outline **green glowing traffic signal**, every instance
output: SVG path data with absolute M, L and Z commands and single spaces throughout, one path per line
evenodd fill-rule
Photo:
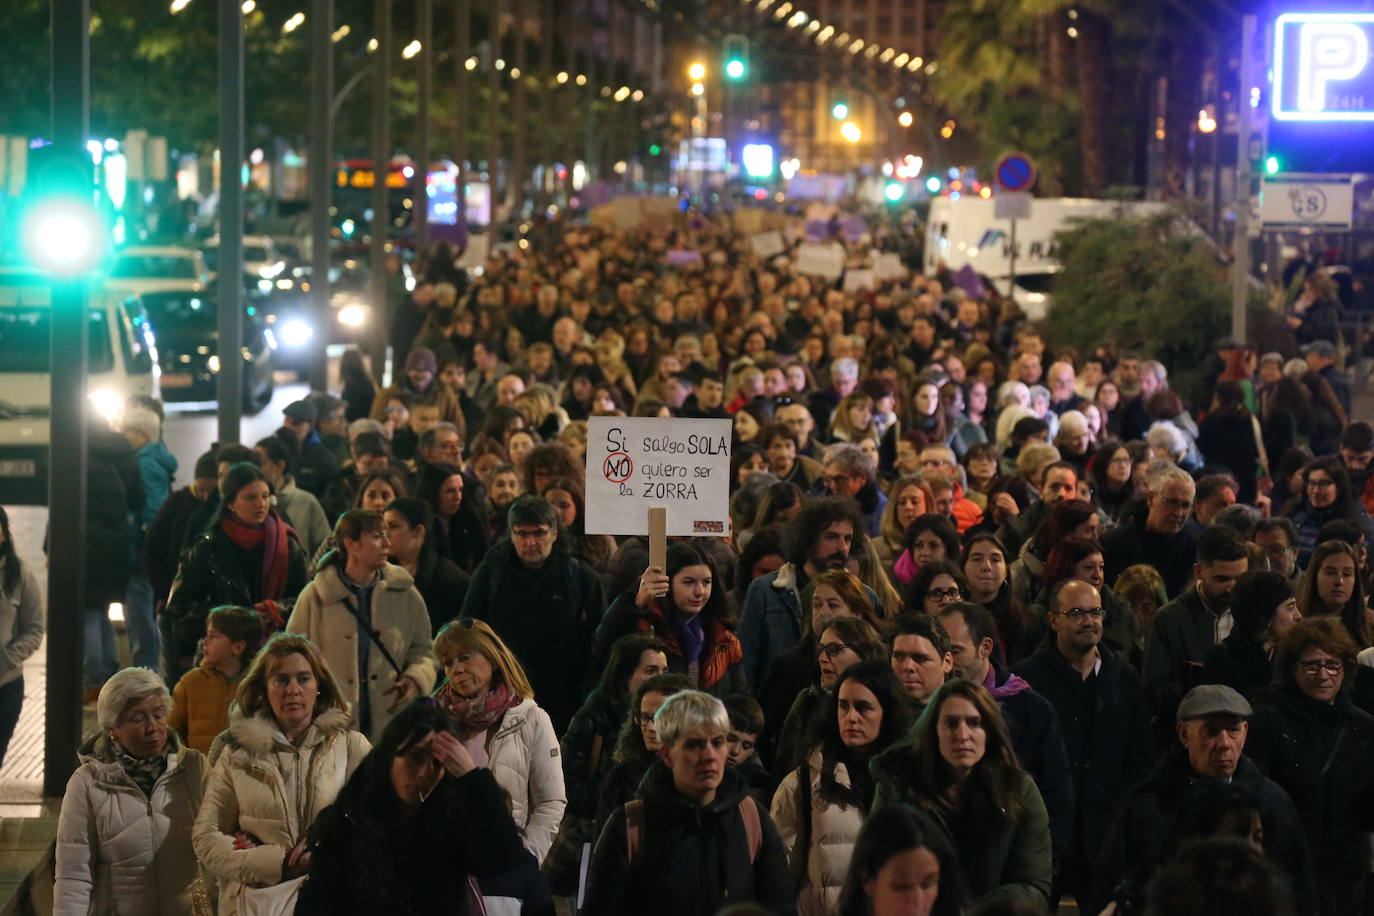
M 67 153 L 50 145 L 30 151 L 20 224 L 21 243 L 27 258 L 37 267 L 57 276 L 73 276 L 93 270 L 103 259 L 108 250 L 109 223 L 95 202 L 92 159 L 85 149 Z

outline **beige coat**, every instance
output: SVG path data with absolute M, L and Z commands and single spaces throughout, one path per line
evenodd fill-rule
M 108 740 L 103 734 L 87 741 L 78 753 L 81 765 L 70 777 L 62 803 L 58 826 L 53 913 L 59 916 L 183 916 L 209 910 L 196 907 L 199 867 L 190 845 L 192 827 L 201 804 L 207 772 L 205 757 L 198 751 L 176 744 L 169 755 L 167 768 L 148 796 L 128 777 L 112 753 Z
M 784 778 L 773 798 L 770 813 L 791 860 L 799 855 L 806 855 L 806 885 L 798 895 L 798 916 L 829 914 L 837 911 L 838 901 L 865 813 L 862 808 L 839 804 L 823 799 L 820 794 L 822 756 L 818 748 L 810 756 L 811 825 L 809 832 L 809 850 L 797 849 L 803 834 L 801 819 L 804 813 L 799 804 L 798 781 L 801 768 L 794 770 Z M 847 788 L 851 785 L 846 766 L 837 762 L 834 773 L 835 782 Z
M 355 601 L 336 564 L 324 565 L 298 596 L 286 630 L 308 636 L 318 646 L 355 715 L 359 699 L 358 640 L 365 637 L 346 602 Z M 431 626 L 426 607 L 409 572 L 390 563 L 381 570 L 381 580 L 373 592 L 371 604 L 371 625 L 403 673 L 417 682 L 420 696 L 428 695 L 435 686 L 438 668 L 431 649 Z M 368 723 L 356 723 L 369 735 L 378 736 L 393 714 L 389 709 L 396 697 L 385 693 L 395 685 L 398 675 L 374 642 L 369 646 L 367 680 L 370 714 Z
M 547 713 L 528 698 L 506 712 L 500 723 L 493 727 L 486 743 L 490 768 L 496 781 L 511 798 L 513 816 L 524 845 L 541 864 L 549 850 L 566 808 L 566 794 L 558 740 Z
M 264 887 L 281 883 L 285 855 L 304 838 L 317 815 L 329 805 L 371 747 L 362 733 L 349 729 L 348 713 L 333 708 L 319 715 L 297 748 L 283 734 L 269 713 L 246 718 L 236 708 L 231 713 L 230 726 L 212 750 L 213 768 L 192 836 L 196 855 L 205 869 L 220 885 L 219 916 L 235 916 L 243 886 Z M 234 835 L 238 830 L 252 835 L 260 844 L 253 849 L 235 850 Z

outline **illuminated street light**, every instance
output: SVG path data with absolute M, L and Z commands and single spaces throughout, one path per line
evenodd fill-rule
M 1199 132 L 1205 134 L 1209 134 L 1214 132 L 1218 126 L 1217 122 L 1211 113 L 1206 108 L 1199 111 L 1197 124 Z
M 700 62 L 693 62 L 688 69 L 688 76 L 695 82 L 699 82 L 704 79 L 706 72 L 706 68 L 704 64 Z
M 177 14 L 186 8 L 189 4 L 191 0 L 172 0 L 169 10 L 172 15 Z
M 902 111 L 897 118 L 899 125 L 904 128 L 910 128 L 914 122 L 914 117 L 910 111 Z
M 566 83 L 570 77 L 569 73 L 566 71 L 560 71 L 556 77 L 556 82 L 561 85 Z
M 351 26 L 345 24 L 336 29 L 332 35 L 332 41 L 336 43 L 349 35 L 351 31 Z
M 698 82 L 691 85 L 691 95 L 699 97 L 704 95 L 705 89 L 704 84 Z
M 411 41 L 403 48 L 401 52 L 403 59 L 410 60 L 417 56 L 422 49 L 422 43 L 417 39 Z
M 851 143 L 858 143 L 862 136 L 862 131 L 856 123 L 852 121 L 845 121 L 840 128 L 840 132 L 843 138 Z
M 289 34 L 301 26 L 305 21 L 305 14 L 302 12 L 297 12 L 285 21 L 282 27 L 283 34 Z
M 256 0 L 244 0 L 241 7 L 242 14 L 246 16 L 252 13 L 256 8 Z

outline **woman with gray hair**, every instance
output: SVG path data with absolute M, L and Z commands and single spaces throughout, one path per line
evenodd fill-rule
M 731 903 L 752 902 L 769 911 L 790 911 L 795 903 L 784 847 L 767 811 L 756 804 L 736 769 L 727 768 L 729 717 L 722 701 L 702 692 L 690 690 L 671 695 L 653 716 L 655 731 L 663 747 L 641 784 L 638 797 L 612 813 L 603 830 L 592 860 L 584 912 L 591 915 L 654 911 L 666 915 L 712 913 Z
M 100 732 L 87 740 L 78 751 L 81 764 L 68 782 L 59 817 L 53 911 L 57 916 L 97 914 L 208 914 L 210 909 L 191 842 L 192 827 L 199 810 L 207 774 L 206 760 L 200 752 L 185 746 L 167 723 L 172 701 L 161 677 L 146 668 L 127 668 L 114 674 L 102 687 L 96 704 Z

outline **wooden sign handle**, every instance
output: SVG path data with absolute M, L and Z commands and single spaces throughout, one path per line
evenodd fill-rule
M 666 507 L 655 507 L 647 509 L 648 521 L 649 553 L 649 566 L 666 570 L 666 534 L 667 524 Z

